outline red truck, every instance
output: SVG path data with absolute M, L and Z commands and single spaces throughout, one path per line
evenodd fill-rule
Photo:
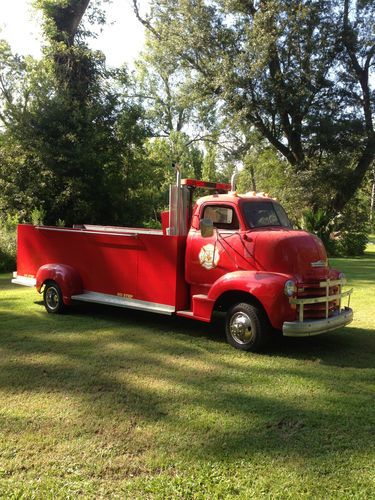
M 311 336 L 340 328 L 352 321 L 353 312 L 349 305 L 351 290 L 342 291 L 346 276 L 329 266 L 324 246 L 317 237 L 304 231 L 293 229 L 283 208 L 276 200 L 263 193 L 236 194 L 233 184 L 213 183 L 190 179 L 182 179 L 178 170 L 176 184 L 170 187 L 170 211 L 162 212 L 162 230 L 92 225 L 76 225 L 71 228 L 27 225 L 18 225 L 17 271 L 12 281 L 20 285 L 35 286 L 39 293 L 43 293 L 45 309 L 50 313 L 61 313 L 74 301 L 91 302 L 189 318 L 210 323 L 214 311 L 226 311 L 226 337 L 231 345 L 242 350 L 255 351 L 262 350 L 278 329 L 285 336 Z M 214 194 L 202 197 L 193 204 L 193 195 L 197 188 L 212 189 Z M 349 304 L 343 308 L 342 300 L 346 296 Z

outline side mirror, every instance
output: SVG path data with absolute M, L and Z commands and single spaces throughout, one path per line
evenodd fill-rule
M 214 233 L 214 229 L 213 222 L 211 219 L 205 218 L 200 220 L 200 228 L 201 236 L 204 238 L 212 237 Z

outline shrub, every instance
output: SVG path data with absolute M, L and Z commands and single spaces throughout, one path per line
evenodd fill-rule
M 340 256 L 359 256 L 363 255 L 369 238 L 369 232 L 370 228 L 369 221 L 368 200 L 360 190 L 355 197 L 345 207 L 341 215 L 337 220 L 336 228 L 338 235 L 334 243 L 335 255 Z
M 359 256 L 363 255 L 367 244 L 369 239 L 367 231 L 345 231 L 347 232 L 342 232 L 335 242 L 335 251 L 336 255 L 341 256 Z
M 16 232 L 18 221 L 18 216 L 13 216 L 8 215 L 0 220 L 0 272 L 6 272 L 11 271 L 16 269 Z
M 364 254 L 368 240 L 369 227 L 367 209 L 360 197 L 357 197 L 347 205 L 342 213 L 332 218 L 321 207 L 314 211 L 310 209 L 304 212 L 301 226 L 308 231 L 317 235 L 323 242 L 329 256 L 333 257 L 350 256 L 360 256 Z
M 41 208 L 34 208 L 31 213 L 31 220 L 33 225 L 43 225 L 46 214 L 44 209 L 40 207 Z
M 322 241 L 326 249 L 328 255 L 331 256 L 336 255 L 335 248 L 335 242 L 330 238 L 330 234 L 333 226 L 333 224 L 330 220 L 326 212 L 321 208 L 314 211 L 310 209 L 304 211 L 301 223 L 302 228 L 318 236 Z
M 148 219 L 142 223 L 142 227 L 149 229 L 161 229 L 162 227 L 162 225 L 160 221 L 156 219 Z

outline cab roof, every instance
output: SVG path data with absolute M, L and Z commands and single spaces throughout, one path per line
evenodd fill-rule
M 204 196 L 197 199 L 196 204 L 200 205 L 206 202 L 228 202 L 238 205 L 240 201 L 244 199 L 249 200 L 262 200 L 277 201 L 276 199 L 271 197 L 267 194 L 261 193 L 251 192 L 243 194 L 238 194 L 235 192 L 231 192 L 224 194 L 216 194 Z

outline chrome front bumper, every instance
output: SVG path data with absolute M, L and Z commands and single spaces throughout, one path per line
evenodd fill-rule
M 328 318 L 317 320 L 311 320 L 288 322 L 284 322 L 282 331 L 284 336 L 293 337 L 311 336 L 316 335 L 338 329 L 350 323 L 353 319 L 353 309 L 346 307 L 338 314 Z

